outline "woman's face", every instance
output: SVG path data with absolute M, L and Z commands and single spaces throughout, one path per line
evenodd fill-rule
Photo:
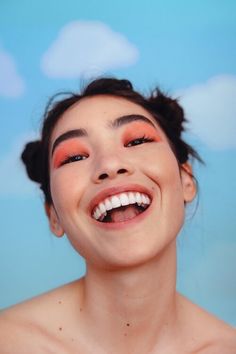
M 50 156 L 50 181 L 53 204 L 49 210 L 49 215 L 51 230 L 59 237 L 65 232 L 75 249 L 89 262 L 104 267 L 115 267 L 136 265 L 152 258 L 170 244 L 176 237 L 183 223 L 184 217 L 184 203 L 192 200 L 195 194 L 195 185 L 190 176 L 180 168 L 165 135 L 149 112 L 140 106 L 125 99 L 113 96 L 102 95 L 89 98 L 85 98 L 68 109 L 55 126 L 51 139 Z M 120 203 L 125 204 L 119 207 Z

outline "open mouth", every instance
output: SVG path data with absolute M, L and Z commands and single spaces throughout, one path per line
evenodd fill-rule
M 114 195 L 110 197 L 106 198 L 101 202 L 93 209 L 92 216 L 97 221 L 105 223 L 112 223 L 123 222 L 132 219 L 147 209 L 151 203 L 151 199 L 147 194 L 138 192 L 134 192 L 130 191 L 131 192 L 123 192 L 119 194 Z

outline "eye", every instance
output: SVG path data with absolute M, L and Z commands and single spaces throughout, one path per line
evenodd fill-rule
M 131 140 L 127 145 L 126 143 L 126 147 L 129 147 L 139 145 L 146 143 L 152 142 L 155 140 L 151 138 L 144 135 L 145 136 L 139 137 L 138 138 Z
M 88 158 L 88 155 L 82 155 L 78 154 L 76 155 L 68 156 L 61 162 L 60 166 L 74 162 L 80 161 L 84 160 Z

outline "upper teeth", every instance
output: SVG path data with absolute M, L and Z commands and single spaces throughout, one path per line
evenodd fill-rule
M 107 214 L 107 211 L 118 207 L 136 203 L 141 206 L 145 206 L 150 204 L 150 199 L 146 194 L 138 192 L 122 192 L 122 193 L 114 195 L 105 199 L 97 205 L 93 211 L 92 215 L 96 220 L 100 219 L 100 220 L 104 218 Z

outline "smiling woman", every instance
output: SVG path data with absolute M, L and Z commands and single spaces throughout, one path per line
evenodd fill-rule
M 190 163 L 191 158 L 201 160 L 196 151 L 181 138 L 185 122 L 184 113 L 177 101 L 156 90 L 147 98 L 134 91 L 129 80 L 99 79 L 91 83 L 80 95 L 76 94 L 55 103 L 50 102 L 46 111 L 40 140 L 28 143 L 22 155 L 29 177 L 39 183 L 45 197 L 45 207 L 52 232 L 59 238 L 65 233 L 76 251 L 83 256 L 86 262 L 86 275 L 80 279 L 4 311 L 0 318 L 0 337 L 1 353 L 31 352 L 36 353 L 115 353 L 154 354 L 189 353 L 209 354 L 218 353 L 231 354 L 236 353 L 236 339 L 235 330 L 196 306 L 176 291 L 176 239 L 184 221 L 185 205 L 195 198 L 196 186 Z

